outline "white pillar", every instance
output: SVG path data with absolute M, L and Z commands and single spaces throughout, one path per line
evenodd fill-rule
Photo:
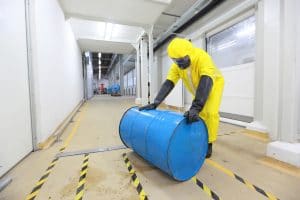
M 271 76 L 279 77 L 278 81 L 279 83 L 276 88 L 269 86 L 270 102 L 274 102 L 274 93 L 273 89 L 277 89 L 275 92 L 279 97 L 276 101 L 278 107 L 275 107 L 277 120 L 277 134 L 273 134 L 271 138 L 277 140 L 277 141 L 269 143 L 267 149 L 267 155 L 277 159 L 300 167 L 300 158 L 299 127 L 299 105 L 300 107 L 299 91 L 300 83 L 299 85 L 300 64 L 298 56 L 299 56 L 300 39 L 299 34 L 300 26 L 298 14 L 298 10 L 300 9 L 300 4 L 298 0 L 287 0 L 285 1 L 280 1 L 280 26 L 278 30 L 280 33 L 280 40 L 279 63 L 280 67 L 278 71 L 273 72 Z M 277 60 L 277 55 L 273 55 L 269 60 Z M 274 1 L 272 0 L 272 5 Z
M 148 49 L 147 40 L 146 42 L 145 38 L 142 38 L 140 42 L 141 60 L 141 97 L 141 103 L 142 105 L 146 105 L 148 102 L 148 60 L 147 55 Z
M 124 68 L 121 54 L 119 57 L 119 72 L 120 88 L 120 94 L 123 95 L 124 95 Z
M 155 97 L 157 93 L 158 87 L 158 67 L 156 63 L 154 63 L 153 48 L 153 26 L 151 26 L 147 32 L 149 40 L 149 71 L 150 89 L 150 102 L 153 102 Z
M 134 46 L 136 50 L 136 62 L 135 66 L 136 82 L 136 96 L 135 103 L 137 104 L 141 104 L 141 71 L 140 54 L 140 44 L 139 42 L 135 45 Z
M 278 121 L 279 89 L 279 79 L 280 57 L 280 17 L 281 13 L 280 8 L 280 0 L 265 0 L 258 2 L 258 11 L 256 15 L 257 24 L 256 33 L 256 48 L 257 50 L 256 55 L 255 78 L 255 91 L 254 114 L 254 122 L 247 126 L 248 129 L 252 129 L 264 132 L 268 132 L 269 136 L 272 140 L 276 140 L 278 136 Z
M 298 92 L 299 84 L 298 79 L 299 81 L 299 53 L 297 56 L 297 45 L 299 48 L 300 41 L 299 32 L 297 35 L 297 28 L 300 22 L 297 8 L 300 5 L 298 0 L 287 0 L 283 2 L 283 12 L 282 16 L 283 22 L 281 28 L 282 31 L 281 58 L 280 66 L 281 64 L 280 73 L 281 78 L 280 83 L 280 105 L 279 109 L 280 115 L 280 119 L 279 130 L 280 134 L 278 138 L 282 141 L 291 142 L 295 142 L 297 139 L 298 117 L 299 103 Z M 298 57 L 298 63 L 296 62 Z

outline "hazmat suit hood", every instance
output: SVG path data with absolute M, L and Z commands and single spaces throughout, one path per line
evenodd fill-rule
M 168 55 L 171 58 L 182 58 L 188 55 L 190 58 L 191 60 L 194 48 L 191 42 L 185 39 L 179 38 L 174 38 L 169 44 L 167 49 Z

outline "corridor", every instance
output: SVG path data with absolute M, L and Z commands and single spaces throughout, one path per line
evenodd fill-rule
M 122 154 L 126 152 L 132 166 L 136 171 L 137 177 L 141 184 L 144 191 L 149 199 L 162 199 L 166 200 L 183 199 L 211 199 L 210 195 L 215 195 L 222 199 L 250 199 L 267 199 L 262 193 L 255 190 L 249 183 L 269 193 L 271 199 L 275 197 L 282 199 L 299 200 L 300 170 L 296 168 L 265 158 L 264 151 L 268 139 L 260 134 L 240 127 L 222 123 L 220 129 L 218 139 L 211 159 L 207 160 L 195 177 L 201 183 L 205 185 L 204 190 L 195 183 L 195 178 L 185 182 L 177 182 L 156 168 L 150 165 L 129 149 L 116 150 L 110 152 L 92 153 L 88 155 L 86 178 L 82 195 L 83 199 L 91 199 L 130 200 L 139 199 L 139 195 L 132 181 Z M 83 104 L 72 121 L 67 127 L 62 136 L 57 142 L 47 149 L 34 152 L 25 158 L 12 170 L 6 175 L 13 178 L 13 182 L 0 194 L 0 200 L 6 200 L 23 199 L 30 194 L 36 183 L 45 173 L 51 162 L 62 147 L 66 147 L 64 152 L 68 152 L 122 145 L 118 132 L 118 125 L 123 113 L 134 104 L 134 97 L 113 97 L 104 95 L 95 97 Z M 58 199 L 67 200 L 75 198 L 82 166 L 85 158 L 83 154 L 59 158 L 48 177 L 40 189 L 35 192 L 36 199 Z M 232 177 L 230 173 L 234 173 L 248 182 L 244 184 L 236 178 Z

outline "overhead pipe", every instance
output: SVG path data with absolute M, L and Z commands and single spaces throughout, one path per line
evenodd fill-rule
M 199 0 L 186 12 L 174 23 L 168 28 L 168 30 L 163 33 L 154 43 L 154 52 L 171 39 L 176 36 L 176 34 L 180 33 L 188 27 L 192 25 L 193 23 L 213 9 L 213 8 L 225 0 Z

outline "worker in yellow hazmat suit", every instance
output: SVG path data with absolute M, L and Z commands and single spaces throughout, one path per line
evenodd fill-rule
M 210 157 L 212 153 L 212 143 L 216 140 L 219 123 L 219 108 L 222 96 L 224 82 L 224 78 L 213 62 L 210 56 L 202 49 L 194 47 L 190 41 L 180 38 L 174 38 L 170 43 L 167 50 L 169 56 L 174 62 L 171 66 L 166 80 L 163 84 L 153 103 L 139 108 L 142 110 L 146 110 L 155 109 L 165 98 L 171 91 L 180 78 L 182 79 L 184 84 L 188 90 L 193 96 L 193 101 L 189 111 L 185 112 L 184 116 L 187 118 L 188 124 L 197 121 L 201 118 L 204 120 L 208 130 L 209 137 L 207 155 L 206 157 Z

